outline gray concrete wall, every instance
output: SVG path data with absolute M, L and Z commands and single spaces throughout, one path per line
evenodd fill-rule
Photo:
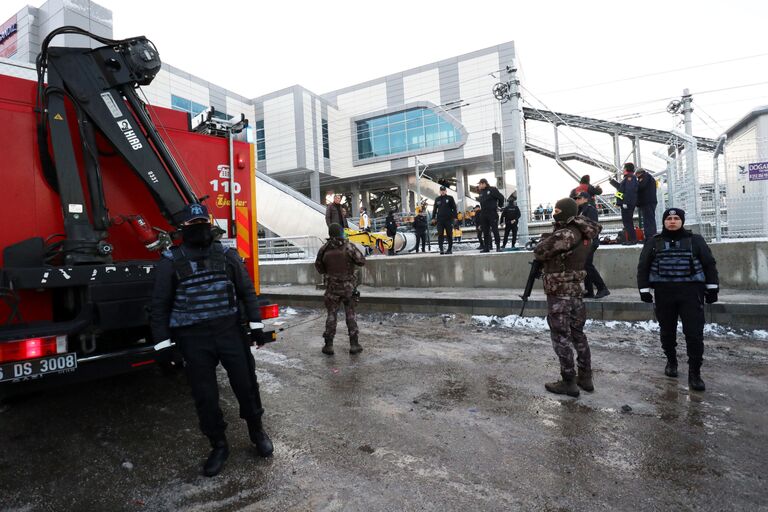
M 473 251 L 467 254 L 457 254 L 450 256 L 426 256 L 406 255 L 391 257 L 378 257 L 370 259 L 362 271 L 362 283 L 370 286 L 381 287 L 450 287 L 483 288 L 523 288 L 529 272 L 528 262 L 532 260 L 532 252 L 525 252 L 479 254 Z M 760 289 L 768 290 L 768 241 L 747 241 L 710 244 L 717 262 L 722 288 L 751 290 Z M 636 286 L 636 271 L 640 250 L 640 246 L 630 247 L 603 247 L 596 252 L 595 262 L 609 288 L 627 288 Z M 262 285 L 297 284 L 312 284 L 321 282 L 320 276 L 316 272 L 312 263 L 262 263 L 260 267 L 260 280 Z

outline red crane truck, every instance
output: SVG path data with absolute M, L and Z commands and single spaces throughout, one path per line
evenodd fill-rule
M 37 82 L 0 75 L 0 139 L 2 146 L 2 185 L 0 250 L 0 397 L 71 381 L 83 381 L 136 370 L 155 364 L 179 364 L 175 347 L 154 347 L 148 327 L 148 305 L 153 283 L 154 261 L 175 241 L 178 216 L 187 203 L 205 201 L 225 241 L 237 248 L 258 288 L 258 266 L 254 152 L 252 144 L 191 132 L 189 114 L 151 106 L 140 98 L 142 85 L 148 85 L 160 70 L 161 62 L 155 46 L 143 36 L 118 41 L 99 37 L 76 27 L 61 27 L 45 37 L 37 63 Z M 69 48 L 49 46 L 58 34 L 84 34 L 104 45 L 97 48 Z M 264 300 L 261 313 L 265 319 L 277 317 L 277 306 Z M 273 330 L 253 334 L 259 344 L 275 339 Z

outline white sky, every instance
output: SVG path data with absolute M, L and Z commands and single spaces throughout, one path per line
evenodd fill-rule
M 677 128 L 675 119 L 664 111 L 667 104 L 689 87 L 694 97 L 694 134 L 715 138 L 754 107 L 768 104 L 768 2 L 733 0 L 729 2 L 652 0 L 625 2 L 595 0 L 515 2 L 486 1 L 456 2 L 429 0 L 340 1 L 148 0 L 102 0 L 97 2 L 113 11 L 115 38 L 146 35 L 154 42 L 165 62 L 251 98 L 296 84 L 320 94 L 414 67 L 513 40 L 517 49 L 525 100 L 541 108 L 663 129 Z M 552 161 L 534 156 L 532 160 L 532 187 L 545 173 L 561 173 Z M 38 2 L 4 0 L 3 12 L 10 16 L 25 4 Z M 590 151 L 592 157 L 610 156 L 610 141 Z M 663 167 L 660 160 L 651 157 L 642 164 Z M 581 143 L 574 134 L 561 139 L 568 149 L 568 138 Z

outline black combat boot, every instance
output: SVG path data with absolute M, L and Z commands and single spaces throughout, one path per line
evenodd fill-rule
M 322 353 L 328 355 L 334 355 L 333 344 L 333 337 L 324 337 L 325 341 L 324 347 L 322 349 Z
M 250 439 L 255 446 L 259 455 L 262 457 L 268 457 L 272 455 L 274 450 L 272 441 L 264 430 L 260 416 L 258 418 L 247 421 L 249 434 Z
M 696 391 L 705 391 L 705 384 L 701 377 L 700 372 L 700 368 L 689 367 L 689 375 L 688 379 L 689 385 L 689 389 Z
M 585 391 L 590 392 L 594 392 L 594 387 L 592 377 L 592 371 L 579 369 L 577 380 L 577 385 Z
M 552 393 L 559 394 L 563 394 L 574 397 L 579 397 L 580 392 L 577 386 L 575 376 L 571 376 L 562 374 L 562 380 L 550 383 L 546 383 L 545 386 L 546 390 Z
M 363 347 L 359 344 L 358 340 L 358 336 L 351 336 L 350 339 L 350 351 L 349 349 L 350 354 L 357 354 L 363 351 Z
M 610 295 L 610 291 L 606 288 L 601 288 L 603 289 L 598 290 L 594 297 L 596 299 L 601 299 L 609 295 Z
M 210 440 L 212 449 L 203 467 L 203 474 L 207 477 L 213 477 L 220 473 L 229 455 L 229 447 L 225 436 L 221 435 L 220 437 L 211 437 Z
M 676 357 L 668 357 L 664 372 L 666 376 L 673 378 L 678 378 L 678 366 Z

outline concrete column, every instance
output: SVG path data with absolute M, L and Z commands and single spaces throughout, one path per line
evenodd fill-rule
M 465 211 L 466 207 L 465 203 L 466 191 L 466 171 L 463 167 L 456 170 L 457 200 L 457 209 L 461 212 Z
M 352 201 L 350 215 L 353 217 L 359 217 L 360 215 L 359 209 L 360 201 L 360 187 L 359 183 L 354 183 L 351 185 Z
M 372 215 L 370 204 L 370 192 L 366 190 L 362 192 L 362 199 L 363 207 L 368 211 L 369 215 Z
M 408 180 L 406 175 L 401 175 L 399 178 L 400 184 L 399 189 L 400 187 L 401 205 L 401 212 L 406 212 L 408 208 Z
M 321 194 L 320 187 L 319 171 L 316 170 L 310 173 L 310 187 L 311 199 L 315 202 L 322 204 L 322 198 Z

